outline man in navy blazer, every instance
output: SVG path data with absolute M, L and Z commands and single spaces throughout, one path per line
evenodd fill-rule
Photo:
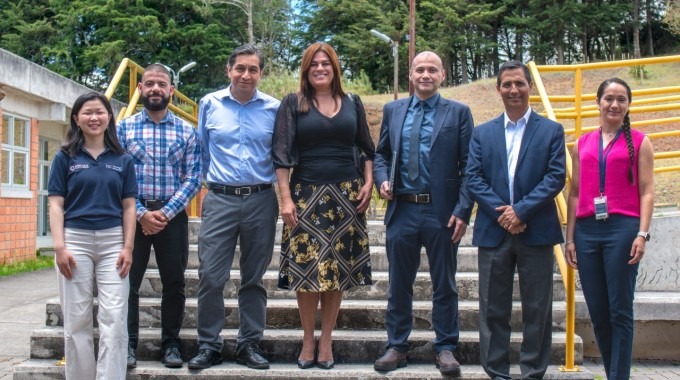
M 415 89 L 415 96 L 385 104 L 379 141 L 374 162 L 374 176 L 376 185 L 382 197 L 389 200 L 385 217 L 387 232 L 386 242 L 389 265 L 389 289 L 386 327 L 388 338 L 386 354 L 375 362 L 374 368 L 379 371 L 390 371 L 406 365 L 406 354 L 413 320 L 412 309 L 413 285 L 420 262 L 420 250 L 424 246 L 427 253 L 433 287 L 432 321 L 435 333 L 434 348 L 437 354 L 435 361 L 442 374 L 452 376 L 460 375 L 460 367 L 452 352 L 456 349 L 459 336 L 457 289 L 455 283 L 457 245 L 465 233 L 471 212 L 472 205 L 463 185 L 469 142 L 473 127 L 472 115 L 468 106 L 445 99 L 437 92 L 445 77 L 441 58 L 432 52 L 421 52 L 413 60 L 410 79 Z
M 486 372 L 492 379 L 510 379 L 509 366 L 510 321 L 515 267 L 518 273 L 522 307 L 523 337 L 520 353 L 520 371 L 523 379 L 541 379 L 545 373 L 550 359 L 552 324 L 553 246 L 562 242 L 563 238 L 554 199 L 562 191 L 565 184 L 565 147 L 564 130 L 562 126 L 533 112 L 529 106 L 529 94 L 532 87 L 532 80 L 528 67 L 517 61 L 509 61 L 502 65 L 497 76 L 497 90 L 503 100 L 505 112 L 497 118 L 475 128 L 471 141 L 467 169 L 467 183 L 471 195 L 478 205 L 474 225 L 473 244 L 479 246 L 480 358 Z

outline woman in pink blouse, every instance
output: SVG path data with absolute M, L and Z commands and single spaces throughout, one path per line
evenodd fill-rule
M 633 303 L 638 266 L 645 252 L 646 243 L 650 237 L 649 231 L 654 202 L 653 179 L 653 148 L 649 138 L 639 131 L 631 129 L 629 115 L 631 88 L 620 78 L 612 78 L 602 82 L 597 91 L 597 104 L 600 111 L 600 128 L 584 135 L 579 138 L 572 153 L 573 162 L 571 187 L 568 202 L 568 213 L 566 258 L 569 265 L 578 269 L 582 289 L 591 318 L 597 342 L 608 379 L 628 379 L 630 374 L 634 328 Z

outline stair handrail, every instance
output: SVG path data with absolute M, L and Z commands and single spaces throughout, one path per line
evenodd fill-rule
M 109 85 L 104 95 L 109 99 L 111 99 L 122 79 L 126 71 L 130 69 L 129 82 L 128 106 L 123 108 L 117 117 L 117 122 L 132 115 L 136 110 L 141 95 L 137 86 L 137 78 L 144 73 L 144 68 L 128 58 L 124 58 L 121 62 Z M 173 97 L 179 100 L 184 104 L 191 108 L 191 113 L 179 107 L 171 102 L 168 106 L 171 111 L 181 118 L 196 126 L 198 114 L 198 104 L 175 88 Z
M 680 55 L 672 55 L 658 57 L 602 62 L 587 63 L 570 65 L 535 65 L 538 72 L 573 72 L 575 77 L 574 84 L 574 95 L 547 95 L 547 101 L 540 96 L 530 96 L 530 102 L 551 103 L 549 102 L 571 103 L 575 106 L 556 109 L 551 108 L 553 116 L 558 119 L 574 119 L 574 128 L 565 128 L 565 134 L 575 136 L 574 141 L 583 133 L 597 129 L 599 125 L 583 127 L 583 119 L 598 117 L 599 112 L 594 104 L 583 106 L 582 101 L 593 101 L 597 98 L 595 93 L 584 94 L 582 90 L 582 75 L 584 71 L 604 69 L 626 68 L 627 67 L 644 74 L 644 66 L 657 64 L 680 63 Z M 632 89 L 633 101 L 629 109 L 630 114 L 680 110 L 680 86 L 670 86 L 640 89 Z M 680 116 L 641 120 L 631 122 L 632 127 L 642 127 L 663 124 L 680 123 Z M 654 156 L 655 161 L 671 158 L 680 158 L 680 150 L 663 152 L 655 151 Z M 645 134 L 651 139 L 655 139 L 676 136 L 680 136 L 680 130 L 650 133 Z M 654 173 L 674 171 L 680 171 L 680 165 L 670 166 L 655 165 Z M 572 147 L 574 142 L 569 142 L 567 146 Z M 546 116 L 551 117 L 545 112 Z
M 124 58 L 119 65 L 104 95 L 109 99 L 112 98 L 122 79 L 125 73 L 129 70 L 128 106 L 122 108 L 116 118 L 117 122 L 132 115 L 137 109 L 141 94 L 138 88 L 137 83 L 138 77 L 144 73 L 144 68 L 140 65 L 128 58 Z M 196 127 L 198 120 L 198 104 L 194 101 L 178 90 L 174 88 L 174 93 L 168 108 L 179 117 Z M 198 207 L 199 203 L 198 197 L 194 197 L 190 203 L 186 210 L 190 217 L 197 217 L 200 212 Z M 191 112 L 188 112 L 184 109 L 172 103 L 173 99 L 178 99 L 183 104 L 191 108 Z
M 553 252 L 565 287 L 566 303 L 565 360 L 565 364 L 559 367 L 561 372 L 579 372 L 582 370 L 575 363 L 575 349 L 574 345 L 575 337 L 575 270 L 567 265 L 562 249 L 561 245 L 558 244 L 554 246 Z M 539 95 L 548 118 L 554 121 L 557 121 L 555 114 L 542 81 L 539 71 L 535 62 L 531 61 L 527 65 L 531 73 L 534 85 Z M 555 199 L 556 206 L 561 223 L 566 226 L 567 218 L 567 204 L 563 191 Z M 565 189 L 569 187 L 572 176 L 572 163 L 570 154 L 565 154 L 566 158 L 566 184 Z M 580 98 L 575 108 L 580 108 Z

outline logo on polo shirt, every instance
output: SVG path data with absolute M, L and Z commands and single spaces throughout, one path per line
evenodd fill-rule
M 71 165 L 69 168 L 70 171 L 73 172 L 81 170 L 88 169 L 89 168 L 89 164 L 73 164 L 75 165 Z
M 113 165 L 111 164 L 106 164 L 106 168 L 109 169 L 116 170 L 114 171 L 122 172 L 122 167 Z

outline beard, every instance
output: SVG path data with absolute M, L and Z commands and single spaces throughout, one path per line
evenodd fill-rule
M 151 111 L 160 111 L 166 109 L 170 101 L 170 97 L 164 97 L 161 95 L 162 100 L 158 101 L 154 100 L 153 102 L 149 97 L 141 95 L 142 102 L 145 108 Z

